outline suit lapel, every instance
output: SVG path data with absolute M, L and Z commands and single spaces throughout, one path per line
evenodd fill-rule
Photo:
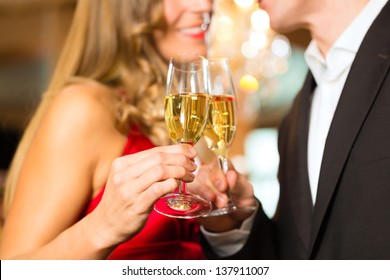
M 330 128 L 325 147 L 321 168 L 316 202 L 313 215 L 313 225 L 311 235 L 310 250 L 310 254 L 313 252 L 320 230 L 325 215 L 333 195 L 354 142 L 375 99 L 388 72 L 390 64 L 390 37 L 389 33 L 390 21 L 390 4 L 387 4 L 374 22 L 362 43 L 354 61 L 342 93 Z
M 289 186 L 294 186 L 287 189 L 289 194 L 291 207 L 298 232 L 306 251 L 308 251 L 309 247 L 313 206 L 310 190 L 307 168 L 307 148 L 308 124 L 311 99 L 313 90 L 315 86 L 315 82 L 311 73 L 309 71 L 300 94 L 296 103 L 300 105 L 296 109 L 292 111 L 293 114 L 288 116 L 296 126 L 291 129 L 292 136 L 289 140 L 289 155 L 298 155 L 287 159 L 289 174 L 288 176 Z

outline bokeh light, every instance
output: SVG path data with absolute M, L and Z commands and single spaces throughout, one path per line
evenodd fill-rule
M 234 24 L 231 18 L 227 16 L 221 16 L 216 20 L 217 30 L 223 30 L 223 32 L 217 32 L 216 35 L 216 39 L 221 42 L 227 42 L 231 40 L 232 40 L 234 32 Z
M 252 45 L 249 41 L 246 41 L 242 44 L 241 49 L 241 53 L 247 58 L 251 58 L 255 57 L 258 53 L 258 49 Z
M 256 78 L 251 75 L 247 74 L 240 78 L 240 88 L 242 92 L 247 94 L 251 94 L 257 91 L 259 84 Z
M 263 10 L 259 9 L 252 12 L 250 20 L 251 21 L 251 25 L 253 29 L 259 31 L 266 32 L 269 30 L 270 26 L 270 20 L 269 15 Z
M 257 31 L 251 31 L 249 37 L 249 41 L 253 47 L 259 49 L 263 49 L 267 46 L 268 40 L 268 39 L 265 33 Z
M 285 36 L 281 35 L 276 35 L 278 36 L 275 36 L 271 45 L 271 49 L 273 54 L 279 57 L 286 57 L 290 55 L 291 49 L 289 41 Z
M 234 1 L 239 7 L 244 8 L 248 8 L 252 6 L 255 2 L 255 0 L 234 0 Z

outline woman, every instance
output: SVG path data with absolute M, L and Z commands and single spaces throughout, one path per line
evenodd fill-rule
M 8 176 L 6 198 L 6 221 L 2 237 L 1 258 L 76 259 L 200 259 L 204 257 L 198 242 L 198 224 L 192 220 L 178 220 L 165 217 L 152 211 L 154 202 L 161 196 L 174 190 L 178 180 L 193 181 L 196 165 L 192 162 L 197 153 L 192 149 L 178 146 L 155 147 L 169 143 L 163 119 L 163 101 L 168 59 L 175 53 L 185 51 L 206 55 L 205 35 L 209 22 L 212 5 L 211 0 L 83 0 L 78 3 L 68 38 L 48 89 L 20 144 Z

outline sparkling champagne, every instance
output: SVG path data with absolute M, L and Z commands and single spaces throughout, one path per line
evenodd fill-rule
M 216 96 L 210 96 L 210 106 L 208 115 L 208 119 L 206 127 L 204 131 L 204 135 L 207 143 L 210 149 L 212 150 L 218 155 L 226 158 L 230 147 L 233 141 L 235 134 L 236 130 L 235 107 L 235 100 L 233 96 L 220 95 Z
M 183 93 L 179 94 L 170 94 L 166 96 L 164 104 L 165 108 L 165 121 L 171 139 L 176 143 L 194 145 L 200 138 L 207 122 L 209 97 L 207 94 L 197 93 L 198 94 L 190 93 Z

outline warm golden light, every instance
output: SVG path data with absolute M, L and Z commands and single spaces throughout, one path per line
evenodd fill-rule
M 267 46 L 268 40 L 267 36 L 264 32 L 256 31 L 251 31 L 249 37 L 249 41 L 253 47 L 257 48 L 258 49 L 263 49 Z
M 231 18 L 227 16 L 220 16 L 216 21 L 218 31 L 219 30 L 223 30 L 223 32 L 220 32 L 216 33 L 216 39 L 220 42 L 227 42 L 231 40 L 232 40 L 234 32 L 234 24 Z
M 264 10 L 258 9 L 253 12 L 251 16 L 251 22 L 252 28 L 258 31 L 266 32 L 270 27 L 270 21 L 269 16 Z
M 240 82 L 240 87 L 241 91 L 247 94 L 251 94 L 257 91 L 257 90 L 259 86 L 257 79 L 251 75 L 248 74 L 241 77 Z
M 248 41 L 247 41 L 243 43 L 241 47 L 241 53 L 242 53 L 244 57 L 248 58 L 252 58 L 258 55 L 258 49 Z
M 254 4 L 255 0 L 234 0 L 234 1 L 239 7 L 244 8 L 248 8 L 250 7 Z

